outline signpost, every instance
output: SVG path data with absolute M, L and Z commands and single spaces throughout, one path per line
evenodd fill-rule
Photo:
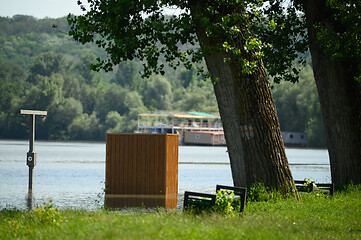
M 27 159 L 26 161 L 29 168 L 29 185 L 28 189 L 32 191 L 33 185 L 33 171 L 34 167 L 36 164 L 36 152 L 34 152 L 35 129 L 35 119 L 36 115 L 42 116 L 46 116 L 47 115 L 47 111 L 27 110 L 20 110 L 20 114 L 23 115 L 29 115 L 30 119 L 29 134 L 29 151 L 27 154 Z

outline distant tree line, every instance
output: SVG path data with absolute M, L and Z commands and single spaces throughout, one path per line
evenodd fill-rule
M 37 121 L 37 139 L 68 140 L 105 140 L 105 132 L 132 132 L 137 128 L 137 114 L 157 110 L 218 112 L 218 109 L 211 82 L 202 80 L 196 73 L 195 69 L 188 70 L 181 66 L 175 69 L 168 68 L 164 76 L 154 76 L 143 80 L 138 73 L 142 68 L 142 63 L 136 60 L 121 63 L 111 72 L 94 72 L 89 69 L 89 65 L 95 62 L 96 58 L 105 54 L 94 45 L 90 44 L 83 46 L 72 40 L 67 34 L 68 26 L 65 18 L 39 20 L 29 16 L 18 15 L 11 18 L 0 18 L 0 138 L 15 139 L 24 139 L 27 135 L 27 118 L 20 117 L 17 111 L 21 109 L 29 109 L 48 110 L 48 115 L 45 121 Z M 312 69 L 309 65 L 301 74 L 300 82 L 296 84 L 287 83 L 273 84 L 273 91 L 282 131 L 296 131 L 308 133 L 310 147 L 326 147 L 317 92 L 314 82 Z

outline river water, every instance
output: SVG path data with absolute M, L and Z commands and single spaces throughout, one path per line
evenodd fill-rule
M 26 165 L 26 154 L 29 148 L 29 141 L 20 141 L 0 140 L 0 209 L 9 208 L 25 209 L 42 204 L 52 199 L 55 206 L 62 208 L 96 209 L 103 206 L 104 198 L 103 191 L 105 183 L 105 143 L 81 142 L 64 142 L 36 141 L 34 149 L 37 154 L 37 164 L 34 169 L 33 191 L 28 193 L 28 177 L 29 171 Z M 216 184 L 233 185 L 226 147 L 211 147 L 179 146 L 179 172 L 178 176 L 179 186 L 178 191 L 180 198 L 186 190 L 214 193 Z M 295 149 L 287 148 L 286 152 L 294 179 L 301 180 L 309 178 L 318 182 L 331 182 L 328 150 Z

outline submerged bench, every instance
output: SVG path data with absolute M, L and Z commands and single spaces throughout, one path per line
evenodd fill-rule
M 195 192 L 185 191 L 183 208 L 186 210 L 189 206 L 197 206 L 202 208 L 203 207 L 205 208 L 210 207 L 215 205 L 216 197 L 216 195 L 214 194 L 210 194 Z
M 320 191 L 326 194 L 328 193 L 332 196 L 333 196 L 334 190 L 334 184 L 332 183 L 317 183 L 316 185 L 315 181 L 314 181 L 295 180 L 294 180 L 297 190 L 301 192 L 305 192 Z
M 215 205 L 216 199 L 216 194 L 208 194 L 204 193 L 196 192 L 185 191 L 183 208 L 186 210 L 189 206 L 197 206 L 201 208 L 209 208 Z M 247 188 L 238 187 L 234 187 L 222 185 L 216 185 L 216 193 L 223 190 L 227 192 L 232 192 L 235 194 L 233 195 L 228 195 L 235 201 L 240 201 L 240 212 L 244 212 L 244 206 L 245 208 Z

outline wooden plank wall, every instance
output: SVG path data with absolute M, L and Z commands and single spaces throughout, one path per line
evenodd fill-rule
M 145 206 L 149 207 L 153 206 L 176 207 L 177 203 L 178 181 L 178 135 L 174 134 L 107 134 L 106 139 L 106 187 L 107 191 L 106 202 L 120 205 L 117 207 L 128 206 Z
M 174 208 L 177 206 L 178 188 L 178 142 L 179 140 L 178 135 L 166 137 L 167 143 L 167 152 L 166 150 L 167 157 L 165 158 L 170 159 L 167 161 L 166 170 L 167 174 L 166 175 L 166 208 Z M 173 160 L 177 158 L 177 161 Z

